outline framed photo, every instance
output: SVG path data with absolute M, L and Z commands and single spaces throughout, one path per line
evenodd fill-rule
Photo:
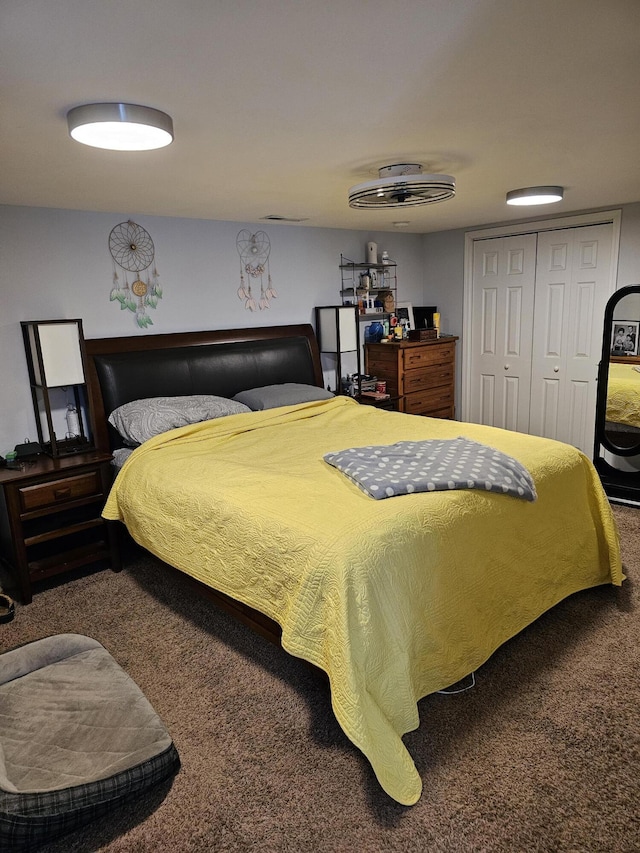
M 614 320 L 613 324 L 611 346 L 611 355 L 622 357 L 629 356 L 638 356 L 639 352 L 639 343 L 640 321 Z
M 407 325 L 410 330 L 415 329 L 414 317 L 412 304 L 407 302 L 397 302 L 395 312 L 396 316 L 402 325 Z

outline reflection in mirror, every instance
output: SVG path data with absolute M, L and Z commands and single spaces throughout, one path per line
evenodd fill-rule
M 594 460 L 608 495 L 612 500 L 640 505 L 640 284 L 619 289 L 607 303 L 603 333 L 603 351 L 599 371 Z
M 619 448 L 629 448 L 640 444 L 640 358 L 637 363 L 625 363 L 621 360 L 610 361 L 608 374 L 607 389 L 607 402 L 605 428 L 606 436 L 609 443 Z

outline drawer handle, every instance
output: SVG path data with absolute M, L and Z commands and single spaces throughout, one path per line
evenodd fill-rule
M 71 490 L 70 486 L 65 488 L 61 488 L 54 491 L 54 496 L 55 500 L 62 500 L 71 497 Z

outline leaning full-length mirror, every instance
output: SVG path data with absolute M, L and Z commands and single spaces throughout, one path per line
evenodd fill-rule
M 607 304 L 604 317 L 602 357 L 599 368 L 595 436 L 594 461 L 607 493 L 612 500 L 640 505 L 640 285 L 631 285 L 616 291 Z

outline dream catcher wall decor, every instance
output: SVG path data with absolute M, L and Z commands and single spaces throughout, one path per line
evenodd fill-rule
M 249 230 L 245 229 L 239 232 L 236 239 L 236 245 L 240 260 L 240 286 L 237 291 L 238 298 L 245 301 L 245 309 L 255 311 L 257 307 L 261 310 L 270 308 L 269 300 L 277 297 L 277 293 L 272 284 L 269 267 L 270 243 L 268 235 L 264 231 L 259 231 L 252 234 Z M 251 279 L 260 279 L 260 296 L 257 303 L 252 291 Z M 267 287 L 264 286 L 264 278 L 266 274 Z
M 159 282 L 159 275 L 154 264 L 155 251 L 152 239 L 146 230 L 129 219 L 115 226 L 109 234 L 109 249 L 113 264 L 113 285 L 110 295 L 110 300 L 119 302 L 121 310 L 127 309 L 135 314 L 135 319 L 138 326 L 143 329 L 154 323 L 146 312 L 147 308 L 155 308 L 162 297 L 162 289 Z M 117 268 L 124 270 L 124 284 L 121 283 Z M 130 285 L 128 273 L 131 273 L 132 281 Z

